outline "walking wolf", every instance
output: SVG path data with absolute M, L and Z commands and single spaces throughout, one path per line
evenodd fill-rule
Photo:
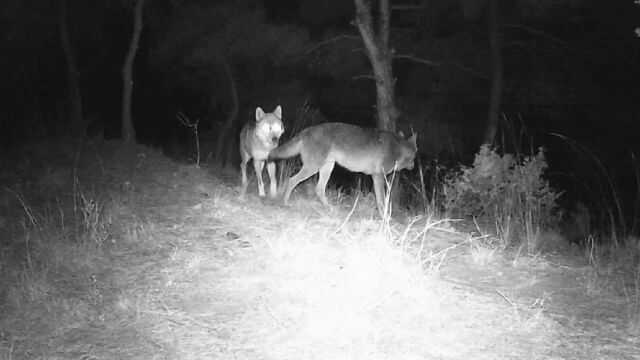
M 319 180 L 316 187 L 316 194 L 324 205 L 329 205 L 325 193 L 326 186 L 332 171 L 336 163 L 353 172 L 359 172 L 372 175 L 377 205 L 381 216 L 384 214 L 384 193 L 385 176 L 394 170 L 412 169 L 414 165 L 414 158 L 417 151 L 416 138 L 415 134 L 408 139 L 399 134 L 342 123 L 327 123 L 310 127 L 303 130 L 288 142 L 272 150 L 269 154 L 268 159 L 283 159 L 300 155 L 303 165 L 301 169 L 297 174 L 290 178 L 284 196 L 284 203 L 287 204 L 292 191 L 298 184 L 313 175 L 319 172 Z
M 259 196 L 265 196 L 264 184 L 262 178 L 262 170 L 266 161 L 270 182 L 270 195 L 273 199 L 277 196 L 276 187 L 276 173 L 275 162 L 266 160 L 270 151 L 278 146 L 278 142 L 280 137 L 284 131 L 282 120 L 282 110 L 279 104 L 272 113 L 266 113 L 259 107 L 256 108 L 255 117 L 256 121 L 250 121 L 243 126 L 240 135 L 240 144 L 242 185 L 240 191 L 240 197 L 244 198 L 248 184 L 247 171 L 247 164 L 250 159 L 253 159 L 253 163 L 256 174 L 258 185 Z

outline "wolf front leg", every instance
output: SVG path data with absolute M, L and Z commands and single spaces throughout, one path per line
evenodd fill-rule
M 246 193 L 247 185 L 248 187 L 247 170 L 247 163 L 249 159 L 244 157 L 246 156 L 241 154 L 242 159 L 240 164 L 241 170 L 241 181 L 240 196 L 239 194 L 240 199 L 244 199 Z
M 264 185 L 262 177 L 262 173 L 264 164 L 264 160 L 258 160 L 254 159 L 253 162 L 257 180 L 258 184 L 259 196 L 264 198 L 265 194 Z

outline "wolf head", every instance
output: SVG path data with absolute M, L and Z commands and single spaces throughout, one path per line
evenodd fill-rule
M 277 147 L 280 136 L 283 134 L 284 130 L 282 120 L 282 110 L 279 104 L 273 113 L 266 113 L 259 107 L 256 108 L 256 124 L 255 135 L 266 148 L 273 148 Z
M 399 145 L 400 155 L 396 161 L 396 170 L 412 170 L 414 166 L 414 161 L 415 155 L 417 151 L 417 134 L 414 133 L 412 136 L 407 139 L 405 138 L 403 133 L 399 131 L 396 137 Z

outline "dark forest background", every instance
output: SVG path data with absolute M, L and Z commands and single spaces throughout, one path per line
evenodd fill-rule
M 546 147 L 551 183 L 563 192 L 566 205 L 581 200 L 596 208 L 599 204 L 589 189 L 604 188 L 594 184 L 602 174 L 608 177 L 629 211 L 637 208 L 639 131 L 639 40 L 635 28 L 640 25 L 640 7 L 631 1 L 525 0 L 417 0 L 392 2 L 390 41 L 392 50 L 398 129 L 418 131 L 420 154 L 426 165 L 436 159 L 442 164 L 469 163 L 483 141 L 491 122 L 491 88 L 499 64 L 501 77 L 496 144 L 506 151 L 528 153 L 540 146 Z M 211 162 L 237 167 L 237 135 L 243 123 L 252 120 L 256 105 L 270 111 L 281 103 L 289 131 L 304 109 L 313 109 L 313 122 L 334 121 L 376 126 L 376 88 L 371 76 L 371 65 L 354 21 L 356 8 L 351 0 L 217 0 L 144 0 L 142 13 L 143 27 L 133 70 L 133 98 L 132 115 L 137 142 L 162 149 L 169 156 L 186 159 L 194 152 L 192 131 L 176 120 L 177 113 L 198 121 L 203 153 Z M 122 101 L 122 68 L 133 30 L 135 1 L 121 0 L 0 0 L 0 140 L 4 151 L 30 140 L 89 136 L 109 139 L 121 137 Z M 69 91 L 75 70 L 80 108 Z M 492 50 L 492 31 L 497 35 L 500 64 Z

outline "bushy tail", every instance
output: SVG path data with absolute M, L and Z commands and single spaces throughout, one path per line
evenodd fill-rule
M 281 159 L 285 159 L 293 157 L 300 154 L 302 147 L 302 141 L 300 137 L 296 136 L 288 142 L 274 149 L 270 152 L 268 156 L 269 160 Z

